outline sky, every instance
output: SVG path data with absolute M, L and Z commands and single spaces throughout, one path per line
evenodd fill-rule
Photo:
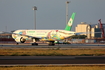
M 70 1 L 70 3 L 68 5 L 68 10 L 69 10 L 68 14 L 68 18 L 70 18 L 72 13 L 74 12 L 76 13 L 74 22 L 72 28 L 73 32 L 74 31 L 76 26 L 82 22 L 85 22 L 89 24 L 97 24 L 99 19 L 101 19 L 103 23 L 104 21 L 105 23 L 105 0 L 0 0 L 0 31 L 5 31 L 9 32 L 13 30 L 24 29 L 34 29 L 35 27 L 35 13 L 33 9 L 31 9 L 35 6 L 37 7 L 36 14 L 36 29 L 64 29 L 66 25 L 66 1 Z

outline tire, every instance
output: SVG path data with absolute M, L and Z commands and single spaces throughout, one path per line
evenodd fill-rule
M 32 43 L 32 46 L 38 46 L 38 43 Z
M 54 46 L 56 44 L 52 43 L 47 44 L 50 46 Z

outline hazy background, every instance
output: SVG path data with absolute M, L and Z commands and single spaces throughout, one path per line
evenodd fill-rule
M 66 20 L 66 3 L 65 3 L 67 0 L 0 0 L 0 31 L 10 31 L 20 29 L 34 29 L 35 25 L 34 27 L 34 11 L 32 10 L 33 6 L 35 6 L 37 7 L 36 16 L 36 26 L 37 24 L 36 28 L 39 29 L 63 29 L 65 28 Z M 73 12 L 76 12 L 76 14 L 72 30 L 75 30 L 75 26 L 81 22 L 85 22 L 93 24 L 97 24 L 99 19 L 101 18 L 103 23 L 104 21 L 105 23 L 105 0 L 69 0 L 67 1 L 72 1 L 69 4 L 69 17 L 67 18 L 71 18 L 70 17 Z

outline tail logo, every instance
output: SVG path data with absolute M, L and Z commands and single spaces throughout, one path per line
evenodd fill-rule
M 69 23 L 68 21 L 68 26 L 72 26 L 73 20 L 71 17 Z

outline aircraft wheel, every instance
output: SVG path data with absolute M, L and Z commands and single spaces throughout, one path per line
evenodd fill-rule
M 19 43 L 16 43 L 16 45 L 19 45 Z
M 32 46 L 36 46 L 34 45 L 38 46 L 38 43 L 32 43 Z
M 51 42 L 47 45 L 52 46 L 56 45 L 55 44 Z

